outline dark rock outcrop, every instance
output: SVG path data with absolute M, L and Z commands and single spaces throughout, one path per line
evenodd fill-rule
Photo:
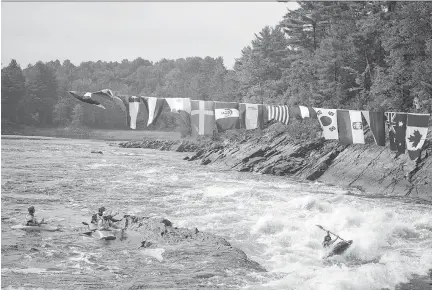
M 328 141 L 322 138 L 304 141 L 290 137 L 278 123 L 270 122 L 265 130 L 254 130 L 239 132 L 234 136 L 221 136 L 221 141 L 208 141 L 202 142 L 187 140 L 180 141 L 160 140 L 148 140 L 120 143 L 120 147 L 137 148 L 147 148 L 185 152 L 196 152 L 184 160 L 199 162 L 202 166 L 210 164 L 238 171 L 296 177 L 300 179 L 313 181 L 317 180 L 329 184 L 341 186 L 354 187 L 372 195 L 397 196 L 406 196 L 424 199 L 432 201 L 432 127 L 430 126 L 427 138 L 422 150 L 421 158 L 416 161 L 412 161 L 407 154 L 399 154 L 390 150 L 388 145 L 384 147 L 380 147 L 374 144 L 360 145 L 344 145 L 336 141 Z
M 203 165 L 210 164 L 239 171 L 254 172 L 277 175 L 290 176 L 313 181 L 317 180 L 336 185 L 354 187 L 373 195 L 398 196 L 407 196 L 432 200 L 432 143 L 430 139 L 431 131 L 423 147 L 421 158 L 415 162 L 411 160 L 407 154 L 401 155 L 391 151 L 388 146 L 380 147 L 373 144 L 363 145 L 344 145 L 336 141 L 327 141 L 322 138 L 306 141 L 293 140 L 288 134 L 279 132 L 270 126 L 263 134 L 252 136 L 241 141 L 231 142 L 223 145 L 219 144 L 199 150 L 188 161 L 198 161 Z
M 131 141 L 119 143 L 119 146 L 125 148 L 141 148 L 156 149 L 164 151 L 189 152 L 195 152 L 206 145 L 202 143 L 189 140 L 176 141 L 170 140 L 161 140 L 149 139 L 145 139 L 141 141 Z
M 168 252 L 164 253 L 164 259 L 174 258 L 181 253 L 192 256 L 199 261 L 206 261 L 206 268 L 213 271 L 223 271 L 224 268 L 248 270 L 249 271 L 265 272 L 266 270 L 256 262 L 249 259 L 244 252 L 237 248 L 231 246 L 229 242 L 222 238 L 210 233 L 201 232 L 196 228 L 191 229 L 175 227 L 169 220 L 162 218 L 155 218 L 141 217 L 126 215 L 119 226 L 125 229 L 126 233 L 132 231 L 138 233 L 141 239 L 139 248 L 163 248 L 167 246 L 175 246 L 175 251 Z

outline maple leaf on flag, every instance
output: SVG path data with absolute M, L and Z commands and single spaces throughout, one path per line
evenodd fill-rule
M 413 147 L 417 147 L 417 146 L 421 140 L 422 135 L 420 133 L 418 130 L 415 130 L 412 136 L 411 134 L 410 137 L 407 139 L 411 142 L 412 142 Z

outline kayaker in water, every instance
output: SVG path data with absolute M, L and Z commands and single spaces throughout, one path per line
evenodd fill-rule
M 324 238 L 324 240 L 322 244 L 324 248 L 328 247 L 338 240 L 339 237 L 335 237 L 337 238 L 333 240 L 332 239 L 330 235 L 329 231 L 327 231 L 327 235 Z
M 98 224 L 99 221 L 102 217 L 104 212 L 106 212 L 106 208 L 103 206 L 99 208 L 97 213 L 93 214 L 92 218 L 91 223 L 96 224 Z M 123 219 L 118 220 L 113 218 L 113 216 L 115 216 L 119 213 L 117 213 L 113 215 L 105 215 L 108 217 L 109 221 L 113 222 L 117 222 L 122 220 Z
M 102 213 L 102 216 L 99 218 L 98 225 L 99 230 L 109 230 L 109 228 L 111 228 L 118 229 L 118 228 L 114 223 L 122 220 L 123 219 L 118 220 L 113 218 L 113 215 L 108 214 L 107 210 Z M 117 214 L 116 212 L 115 216 Z
M 108 216 L 108 214 L 105 210 L 102 215 L 99 219 L 98 224 L 98 229 L 101 230 L 109 230 L 111 225 Z
M 34 206 L 30 206 L 28 209 L 28 213 L 25 218 L 26 218 L 26 225 L 29 226 L 38 226 L 44 222 L 44 219 L 41 220 L 41 222 L 38 222 L 35 216 L 35 208 Z
M 102 217 L 104 210 L 105 212 L 105 206 L 104 208 L 103 206 L 99 208 L 97 213 L 96 213 L 92 215 L 91 223 L 96 224 L 98 224 L 99 219 Z

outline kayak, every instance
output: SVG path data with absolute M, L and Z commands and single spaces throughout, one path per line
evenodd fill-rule
M 115 240 L 116 238 L 116 233 L 122 230 L 92 230 L 81 234 L 92 237 L 96 239 L 103 240 Z
M 54 226 L 50 226 L 45 224 L 38 226 L 16 225 L 11 227 L 13 229 L 19 229 L 27 231 L 55 231 L 59 230 L 59 228 Z
M 93 232 L 92 236 L 101 240 L 115 240 L 116 238 L 115 233 L 114 231 L 106 230 L 97 230 Z
M 354 242 L 351 240 L 347 240 L 349 241 L 341 241 L 334 246 L 333 249 L 323 258 L 327 258 L 336 255 L 340 255 L 344 253 L 352 244 Z

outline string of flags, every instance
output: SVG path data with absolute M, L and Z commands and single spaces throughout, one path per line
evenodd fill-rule
M 419 157 L 428 132 L 429 114 L 423 114 L 392 112 L 383 112 L 331 109 L 300 106 L 270 105 L 230 102 L 194 100 L 187 98 L 162 98 L 139 96 L 129 96 L 115 95 L 109 88 L 92 93 L 88 92 L 83 94 L 73 91 L 68 92 L 80 101 L 106 109 L 103 105 L 92 97 L 99 97 L 113 103 L 121 109 L 126 116 L 127 124 L 131 129 L 136 129 L 138 123 L 140 128 L 145 128 L 156 122 L 166 104 L 170 107 L 170 112 L 179 113 L 185 123 L 190 124 L 192 129 L 192 136 L 212 136 L 215 127 L 218 132 L 242 128 L 250 130 L 264 127 L 264 123 L 273 119 L 287 125 L 292 118 L 300 119 L 309 118 L 317 118 L 323 131 L 323 137 L 328 140 L 338 140 L 343 144 L 365 144 L 364 129 L 366 125 L 370 128 L 376 145 L 385 147 L 385 125 L 388 127 L 390 150 L 404 154 L 407 149 L 410 159 L 415 160 Z

